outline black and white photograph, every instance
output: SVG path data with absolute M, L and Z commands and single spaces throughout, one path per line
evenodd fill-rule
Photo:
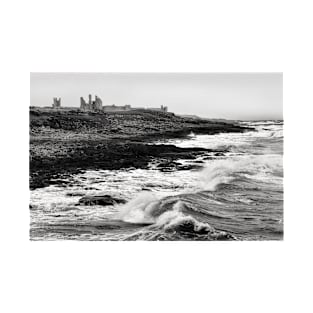
M 1 204 L 0 313 L 98 313 L 186 313 L 195 312 L 234 313 L 313 312 L 311 297 L 313 276 L 312 231 L 312 102 L 313 46 L 311 42 L 313 25 L 311 1 L 255 0 L 113 0 L 26 0 L 1 2 L 1 158 Z
M 239 240 L 244 241 L 283 240 L 283 132 L 282 73 L 30 73 L 30 109 L 30 240 L 77 240 L 110 241 L 141 240 L 192 241 Z

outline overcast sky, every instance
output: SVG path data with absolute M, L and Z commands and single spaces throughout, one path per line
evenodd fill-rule
M 34 106 L 51 106 L 53 97 L 62 97 L 61 106 L 79 107 L 81 95 L 87 100 L 88 94 L 97 95 L 102 99 L 104 105 L 120 105 L 129 104 L 135 107 L 158 107 L 162 105 L 168 106 L 170 112 L 181 114 L 194 114 L 202 117 L 236 119 L 282 119 L 283 112 L 282 85 L 283 77 L 281 73 L 30 73 L 30 104 Z

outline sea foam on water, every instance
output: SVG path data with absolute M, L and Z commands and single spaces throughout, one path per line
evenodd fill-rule
M 257 123 L 258 131 L 243 133 L 191 136 L 187 139 L 166 142 L 180 146 L 199 146 L 208 148 L 219 147 L 227 147 L 232 151 L 217 156 L 211 155 L 203 161 L 203 169 L 194 171 L 189 170 L 166 173 L 157 170 L 149 169 L 122 171 L 91 171 L 72 177 L 81 184 L 70 188 L 58 187 L 49 187 L 32 191 L 31 204 L 41 209 L 31 210 L 32 218 L 32 227 L 38 227 L 44 223 L 51 225 L 56 221 L 74 225 L 88 217 L 88 223 L 98 223 L 104 230 L 105 224 L 114 221 L 115 226 L 128 224 L 134 230 L 132 234 L 122 228 L 118 231 L 119 239 L 171 240 L 188 239 L 213 240 L 217 238 L 235 238 L 228 234 L 234 235 L 240 239 L 270 239 L 281 238 L 283 226 L 282 222 L 282 179 L 283 175 L 282 152 L 282 124 L 270 123 Z M 126 200 L 126 204 L 107 207 L 80 207 L 74 206 L 82 194 L 96 194 L 104 191 L 108 194 L 115 195 Z M 114 237 L 114 230 L 107 229 L 105 234 L 95 231 L 89 236 L 93 239 L 100 240 Z M 82 233 L 76 225 L 77 233 L 71 232 L 72 239 L 74 235 L 79 239 Z M 66 234 L 54 233 L 50 230 L 49 236 L 63 236 L 66 240 Z M 53 205 L 58 195 L 58 205 Z M 66 196 L 70 191 L 74 196 Z M 140 191 L 147 188 L 151 191 Z M 93 190 L 88 189 L 91 185 Z

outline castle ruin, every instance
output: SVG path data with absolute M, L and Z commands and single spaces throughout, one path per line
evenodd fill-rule
M 132 108 L 130 104 L 127 104 L 119 106 L 114 104 L 110 105 L 102 105 L 102 100 L 97 96 L 95 96 L 95 100 L 93 102 L 92 97 L 92 96 L 93 95 L 89 94 L 88 102 L 85 101 L 83 97 L 80 97 L 80 109 L 86 111 L 105 111 L 109 112 L 120 111 L 125 111 L 136 110 L 140 109 L 147 110 L 162 112 L 168 112 L 168 107 L 166 106 L 161 105 L 160 108 L 145 108 L 133 107 Z
M 119 106 L 114 104 L 112 105 L 107 105 L 103 106 L 101 98 L 96 95 L 95 96 L 95 100 L 92 99 L 92 95 L 90 93 L 88 97 L 88 102 L 82 97 L 80 97 L 80 110 L 87 111 L 100 111 L 111 112 L 122 111 L 143 110 L 160 112 L 164 112 L 164 113 L 168 112 L 168 107 L 163 105 L 162 104 L 159 108 L 147 107 L 133 107 L 129 104 L 127 104 Z M 64 109 L 62 110 L 76 109 L 73 107 L 63 107 L 61 108 L 61 98 L 54 97 L 53 99 L 52 108 L 54 109 Z
M 140 110 L 148 110 L 162 112 L 168 112 L 168 107 L 166 106 L 161 105 L 161 107 L 159 108 L 141 107 L 130 107 L 132 106 L 128 104 L 120 106 L 114 104 L 112 105 L 106 105 L 102 107 L 102 110 L 105 111 L 121 111 Z
M 89 110 L 93 111 L 102 110 L 102 101 L 99 97 L 95 96 L 95 100 L 93 102 L 92 97 L 92 96 L 90 93 L 89 96 L 88 103 L 85 101 L 83 97 L 80 97 L 80 109 L 85 110 Z
M 57 99 L 59 98 L 54 97 L 53 100 L 52 106 L 55 110 L 56 109 L 61 107 L 61 98 Z
M 118 106 L 114 104 L 113 105 L 109 105 L 103 106 L 103 111 L 123 111 L 132 110 L 131 105 L 127 104 L 122 106 Z

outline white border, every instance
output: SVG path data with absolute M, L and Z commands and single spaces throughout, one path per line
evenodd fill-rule
M 54 1 L 8 1 L 2 11 L 4 36 L 2 83 L 3 88 L 1 133 L 3 148 L 0 162 L 3 166 L 1 214 L 2 218 L 1 239 L 3 243 L 1 260 L 2 312 L 207 312 L 284 312 L 288 311 L 307 312 L 312 311 L 311 292 L 308 283 L 312 281 L 311 232 L 312 210 L 307 210 L 311 206 L 311 137 L 311 117 L 305 109 L 312 105 L 312 49 L 310 45 L 312 23 L 310 1 L 184 1 L 119 1 Z M 285 164 L 285 238 L 284 242 L 178 243 L 42 242 L 28 242 L 28 123 L 29 73 L 37 71 L 159 72 L 284 72 Z

